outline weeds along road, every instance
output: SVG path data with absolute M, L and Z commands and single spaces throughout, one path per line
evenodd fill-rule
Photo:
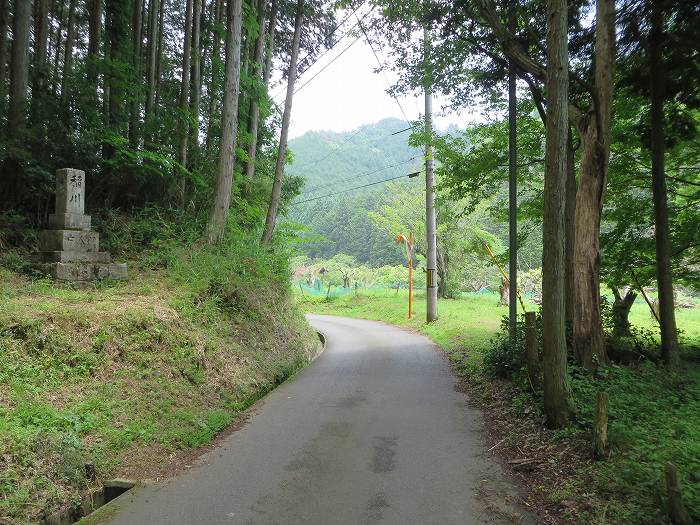
M 467 406 L 465 395 L 457 391 L 447 361 L 427 338 L 379 323 L 338 317 L 309 315 L 310 324 L 327 336 L 327 350 L 310 366 L 262 400 L 247 425 L 226 439 L 222 446 L 203 456 L 191 470 L 169 481 L 132 490 L 114 502 L 117 511 L 110 517 L 113 525 L 194 524 L 469 524 L 528 523 L 513 502 L 518 495 L 480 441 L 480 414 Z

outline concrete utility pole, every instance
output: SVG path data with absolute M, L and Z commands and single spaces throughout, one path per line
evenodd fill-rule
M 514 65 L 511 59 L 508 69 L 508 112 L 509 134 L 509 332 L 512 344 L 516 345 L 517 339 L 516 323 L 517 319 L 517 197 L 517 158 L 516 141 L 517 137 L 516 120 L 516 107 L 517 103 L 516 92 L 516 78 Z M 510 4 L 509 23 L 512 32 L 515 33 L 515 23 L 514 6 L 515 0 L 511 0 Z
M 431 79 L 428 73 L 429 67 L 429 55 L 430 37 L 428 25 L 424 29 L 424 54 L 425 80 L 425 131 L 426 135 L 425 156 L 426 186 L 426 224 L 427 258 L 426 278 L 427 286 L 427 323 L 438 319 L 437 303 L 437 293 L 436 270 L 437 263 L 436 242 L 435 184 L 434 176 L 431 140 L 432 130 L 432 96 Z

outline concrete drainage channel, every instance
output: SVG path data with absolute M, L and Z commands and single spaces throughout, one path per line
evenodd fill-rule
M 114 479 L 104 483 L 103 487 L 91 491 L 83 497 L 79 506 L 52 514 L 42 521 L 40 525 L 71 525 L 101 508 L 136 486 L 137 482 L 125 479 Z

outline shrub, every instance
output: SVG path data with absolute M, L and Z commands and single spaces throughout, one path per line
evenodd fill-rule
M 520 340 L 514 345 L 511 340 L 508 333 L 498 333 L 491 341 L 491 344 L 485 352 L 483 359 L 484 371 L 489 375 L 495 377 L 510 378 L 523 367 L 524 346 Z
M 493 377 L 510 378 L 522 369 L 525 363 L 526 350 L 525 343 L 525 325 L 524 314 L 517 317 L 516 326 L 517 341 L 515 345 L 512 344 L 509 333 L 508 320 L 507 316 L 503 317 L 501 323 L 501 331 L 493 338 L 484 353 L 483 360 L 484 372 L 488 375 Z M 541 340 L 541 313 L 537 312 L 536 323 L 538 334 L 538 340 Z

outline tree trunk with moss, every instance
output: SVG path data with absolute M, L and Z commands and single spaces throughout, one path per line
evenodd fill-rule
M 600 225 L 604 198 L 607 184 L 610 149 L 610 130 L 612 114 L 613 80 L 615 60 L 615 0 L 598 0 L 596 8 L 595 55 L 595 97 L 592 111 L 580 118 L 578 125 L 581 141 L 581 154 L 578 191 L 576 196 L 574 261 L 575 321 L 573 328 L 574 357 L 587 369 L 593 369 L 598 364 L 605 364 L 609 361 L 605 347 L 600 312 Z
M 567 28 L 567 4 L 565 0 L 547 0 L 547 74 L 546 85 L 548 97 L 546 131 L 543 234 L 544 238 L 542 298 L 543 366 L 544 405 L 547 427 L 560 428 L 567 424 L 570 416 L 570 394 L 567 369 L 566 321 L 564 283 L 565 276 L 564 257 L 565 229 L 564 218 L 566 194 L 568 123 L 568 51 Z
M 613 328 L 613 338 L 617 339 L 631 337 L 631 325 L 629 321 L 629 314 L 638 294 L 630 288 L 624 290 L 624 296 L 617 287 L 612 287 L 614 297 L 614 301 L 612 306 Z
M 664 37 L 663 26 L 664 20 L 662 0 L 651 0 L 651 27 L 650 38 L 651 72 L 651 157 L 652 189 L 655 215 L 656 273 L 658 286 L 659 318 L 661 337 L 661 351 L 664 361 L 671 367 L 679 367 L 680 361 L 674 305 L 673 282 L 670 260 L 670 233 L 665 170 L 665 124 L 664 120 L 665 79 L 663 51 Z

